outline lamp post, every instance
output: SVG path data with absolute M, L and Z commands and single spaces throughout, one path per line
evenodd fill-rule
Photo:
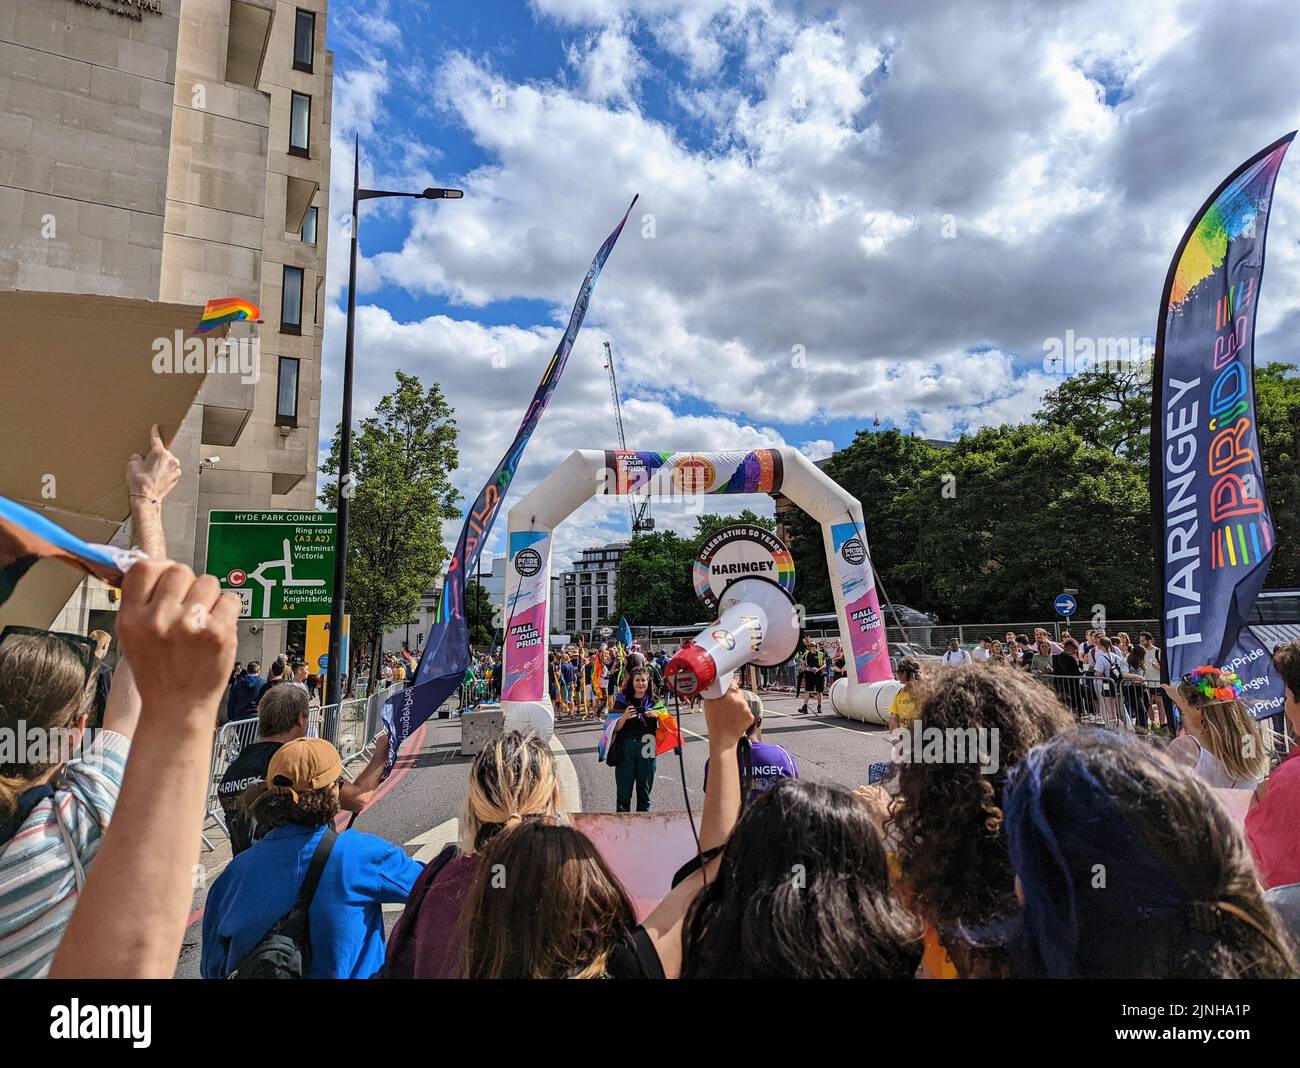
M 427 188 L 419 193 L 362 189 L 359 184 L 359 135 L 354 150 L 354 186 L 352 203 L 349 284 L 341 422 L 341 440 L 339 457 L 337 517 L 333 597 L 331 606 L 325 700 L 341 700 L 340 684 L 343 623 L 346 610 L 346 570 L 348 535 L 348 505 L 354 491 L 351 475 L 352 400 L 359 216 L 359 203 L 366 200 L 390 197 L 402 197 L 431 200 L 463 198 L 463 189 Z

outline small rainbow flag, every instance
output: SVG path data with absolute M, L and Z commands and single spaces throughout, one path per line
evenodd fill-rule
M 231 322 L 242 321 L 260 321 L 260 310 L 258 306 L 241 298 L 222 298 L 208 301 L 205 306 L 200 322 L 194 331 L 195 334 L 204 333 Z

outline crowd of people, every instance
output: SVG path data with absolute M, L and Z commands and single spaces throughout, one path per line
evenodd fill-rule
M 259 741 L 222 801 L 246 821 L 247 838 L 207 892 L 201 970 L 205 977 L 718 978 L 1297 977 L 1300 916 L 1300 749 L 1281 761 L 1248 714 L 1237 678 L 1207 665 L 1165 688 L 1185 730 L 1167 749 L 1133 734 L 1079 722 L 1031 663 L 960 664 L 927 671 L 913 661 L 895 716 L 947 734 L 996 737 L 996 765 L 964 759 L 902 761 L 892 788 L 806 781 L 761 739 L 762 701 L 738 687 L 703 704 L 708 761 L 696 856 L 676 858 L 662 873 L 664 896 L 641 916 L 603 852 L 568 819 L 552 749 L 534 736 L 505 732 L 473 758 L 458 840 L 425 865 L 378 836 L 339 827 L 341 810 L 363 808 L 379 776 L 375 761 L 352 783 L 333 744 L 306 735 L 307 693 L 288 683 L 259 691 Z M 175 972 L 192 902 L 213 735 L 235 657 L 239 602 L 212 578 L 167 561 L 156 507 L 180 473 L 162 447 L 131 462 L 135 533 L 148 554 L 125 574 L 117 631 L 122 649 L 98 730 L 89 726 L 100 676 L 92 640 L 10 627 L 0 635 L 0 728 L 66 731 L 71 750 L 25 754 L 0 766 L 0 976 L 167 978 Z M 627 738 L 643 742 L 655 683 L 650 660 L 627 655 L 614 703 Z M 1290 733 L 1300 732 L 1300 641 L 1276 649 Z M 648 778 L 634 743 L 626 774 L 630 798 Z M 383 906 L 403 909 L 386 939 Z M 1242 821 L 1222 795 L 1249 798 Z M 1093 663 L 1114 652 L 1099 639 Z

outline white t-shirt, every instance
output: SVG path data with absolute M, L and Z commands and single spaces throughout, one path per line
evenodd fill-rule
M 942 659 L 945 664 L 952 665 L 957 665 L 965 663 L 971 663 L 971 656 L 965 651 L 960 649 L 956 651 L 948 651 L 943 655 Z
M 989 660 L 991 655 L 989 650 L 979 646 L 974 649 L 970 655 L 972 662 L 976 662 L 983 663 Z

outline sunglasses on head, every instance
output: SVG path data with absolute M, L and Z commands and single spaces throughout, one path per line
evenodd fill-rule
M 61 632 L 55 632 L 44 629 L 10 624 L 0 631 L 0 647 L 11 637 L 19 635 L 53 639 L 62 643 L 73 651 L 81 663 L 84 673 L 83 686 L 88 684 L 96 669 L 97 661 L 96 653 L 98 644 L 95 640 L 83 635 Z

